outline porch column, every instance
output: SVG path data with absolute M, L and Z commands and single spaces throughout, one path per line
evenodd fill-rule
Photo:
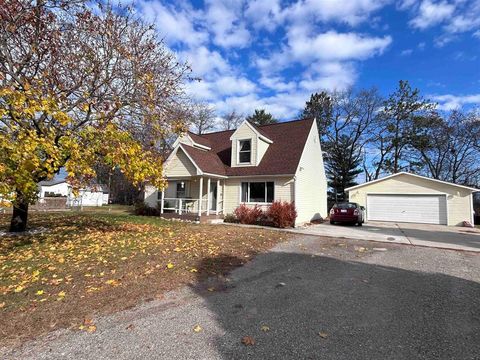
M 217 216 L 219 214 L 219 210 L 220 194 L 220 181 L 218 178 L 217 182 L 216 191 L 216 210 L 215 212 Z
M 226 191 L 225 193 L 226 188 L 225 184 L 226 180 L 224 179 L 223 179 L 223 183 L 222 200 L 222 213 L 225 217 L 225 205 Z
M 203 185 L 203 177 L 200 177 L 199 184 L 199 192 L 198 209 L 198 216 L 201 216 L 202 208 L 202 203 Z
M 165 194 L 163 189 L 161 192 L 161 197 L 160 212 L 162 215 L 164 212 L 164 198 Z
M 210 211 L 211 197 L 210 195 L 211 191 L 211 181 L 210 177 L 208 178 L 207 179 L 207 207 L 206 212 L 207 216 L 210 215 Z

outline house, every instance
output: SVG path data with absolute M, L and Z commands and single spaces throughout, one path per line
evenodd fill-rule
M 164 173 L 169 185 L 162 193 L 151 187 L 147 187 L 145 194 L 145 202 L 151 206 L 159 206 L 162 213 L 167 212 L 198 214 L 198 216 L 231 214 L 240 204 L 257 205 L 266 210 L 273 201 L 281 201 L 294 202 L 298 213 L 296 225 L 327 216 L 327 184 L 317 126 L 315 119 L 306 119 L 260 126 L 244 121 L 237 129 L 198 135 L 189 132 L 175 141 L 173 150 L 165 163 Z
M 473 193 L 480 190 L 474 188 L 429 178 L 405 172 L 401 172 L 379 179 L 345 189 L 349 192 L 349 200 L 366 207 L 366 220 L 421 223 L 432 224 L 442 224 L 451 226 L 462 225 L 465 220 L 473 224 Z
M 109 194 L 106 186 L 104 185 L 96 184 L 79 190 L 77 195 L 73 194 L 72 187 L 65 179 L 56 179 L 52 180 L 39 182 L 39 203 L 45 202 L 45 198 L 54 197 L 65 197 L 66 206 L 101 206 L 108 203 Z

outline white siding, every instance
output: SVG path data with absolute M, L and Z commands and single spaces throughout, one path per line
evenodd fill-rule
M 269 144 L 263 140 L 259 138 L 258 137 L 257 144 L 257 157 L 258 157 L 257 161 L 257 165 L 260 164 L 261 161 L 267 150 L 269 146 Z
M 263 178 L 234 178 L 226 180 L 225 187 L 225 213 L 228 214 L 232 213 L 240 205 L 241 183 L 244 182 L 253 182 L 274 181 L 274 201 L 285 201 L 289 202 L 293 201 L 294 191 L 294 183 L 292 178 L 286 177 L 277 177 L 271 178 L 267 177 Z M 259 204 L 264 210 L 268 209 L 268 205 L 259 203 Z M 248 205 L 254 206 L 254 204 L 250 204 Z
M 349 192 L 349 197 L 350 201 L 359 203 L 360 205 L 367 206 L 367 194 L 447 194 L 447 205 L 448 225 L 453 226 L 460 225 L 465 221 L 471 221 L 471 191 L 467 189 L 463 189 L 452 185 L 440 183 L 405 174 L 402 174 L 385 180 L 370 184 L 354 189 Z
M 297 225 L 319 218 L 325 218 L 327 215 L 327 182 L 324 168 L 323 157 L 317 129 L 316 123 L 314 121 L 305 145 L 296 175 L 296 186 L 295 203 L 298 215 L 297 220 Z
M 197 174 L 197 170 L 195 166 L 189 159 L 180 147 L 179 147 L 176 153 L 168 162 L 165 167 L 165 173 L 164 171 L 166 177 L 173 177 L 192 176 Z
M 51 192 L 56 194 L 60 194 L 62 196 L 68 196 L 70 192 L 70 187 L 65 181 L 61 183 L 49 186 L 45 186 L 45 185 L 40 186 L 40 191 L 39 196 L 40 198 L 45 197 L 45 193 L 47 192 Z
M 157 196 L 157 190 L 154 186 L 150 185 L 146 185 L 145 187 L 144 194 L 144 202 L 149 206 L 153 207 L 157 207 L 158 203 Z

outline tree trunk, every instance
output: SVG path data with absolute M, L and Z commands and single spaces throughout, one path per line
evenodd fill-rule
M 9 232 L 22 232 L 26 230 L 28 217 L 28 201 L 25 201 L 21 196 L 17 196 L 17 199 L 14 204 L 13 208 L 13 212 L 11 220 Z

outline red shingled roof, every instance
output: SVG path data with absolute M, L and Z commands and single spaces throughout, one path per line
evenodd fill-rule
M 295 174 L 310 130 L 314 120 L 312 119 L 306 119 L 260 126 L 255 128 L 272 141 L 258 166 L 238 167 L 231 167 L 231 142 L 230 138 L 235 130 L 231 130 L 211 133 L 201 135 L 195 135 L 194 141 L 203 145 L 209 146 L 213 150 L 205 151 L 182 144 L 182 146 L 201 170 L 208 173 L 230 176 L 277 175 L 291 175 Z
M 201 145 L 206 146 L 211 148 L 211 142 L 207 139 L 202 136 L 201 136 L 189 131 L 188 134 L 194 142 Z

